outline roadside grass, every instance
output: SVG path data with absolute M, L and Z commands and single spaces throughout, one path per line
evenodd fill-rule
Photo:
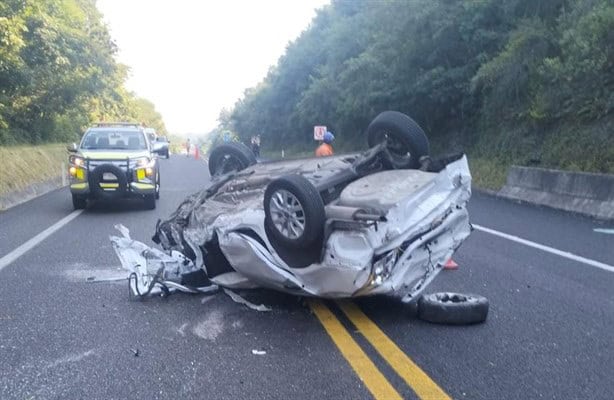
M 9 146 L 0 146 L 0 195 L 21 190 L 32 184 L 46 181 L 61 176 L 62 163 L 67 163 L 67 152 L 64 144 L 46 144 L 34 146 L 27 145 Z
M 310 157 L 314 155 L 314 150 L 288 149 L 289 150 L 284 149 L 283 159 L 294 159 L 301 158 Z M 282 160 L 282 153 L 281 149 L 261 149 L 261 158 L 268 160 Z
M 501 189 L 504 185 L 506 180 L 508 169 L 511 165 L 495 158 L 484 158 L 480 157 L 474 158 L 467 156 L 468 161 L 472 177 L 472 185 L 479 188 L 497 191 Z

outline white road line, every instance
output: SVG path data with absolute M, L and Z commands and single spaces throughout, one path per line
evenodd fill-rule
M 534 248 L 572 260 L 605 270 L 610 272 L 614 272 L 614 266 L 576 255 L 572 253 L 559 250 L 555 248 L 536 243 L 516 236 L 511 235 L 475 224 L 472 224 L 476 230 L 485 232 L 497 236 Z
M 0 271 L 4 268 L 9 265 L 20 257 L 43 241 L 58 230 L 80 215 L 85 210 L 75 210 L 70 214 L 38 234 L 9 253 L 0 259 Z

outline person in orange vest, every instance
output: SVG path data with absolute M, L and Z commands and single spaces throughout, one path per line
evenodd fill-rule
M 323 143 L 319 145 L 315 152 L 315 156 L 318 157 L 332 156 L 334 153 L 332 143 L 334 140 L 334 136 L 331 132 L 327 131 L 323 137 Z

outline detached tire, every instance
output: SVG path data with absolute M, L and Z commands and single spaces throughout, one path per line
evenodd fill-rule
M 319 192 L 306 178 L 300 175 L 287 175 L 274 180 L 267 186 L 264 196 L 265 224 L 268 232 L 272 235 L 271 241 L 288 249 L 297 250 L 320 244 L 323 236 L 325 217 L 324 203 Z
M 222 175 L 234 170 L 239 171 L 257 163 L 257 161 L 252 151 L 246 146 L 240 143 L 225 143 L 213 148 L 209 157 L 209 171 L 211 176 Z
M 423 295 L 418 302 L 418 317 L 423 320 L 434 323 L 440 324 L 461 325 L 482 323 L 486 320 L 489 308 L 489 301 L 484 297 L 478 295 L 442 292 Z
M 394 169 L 416 169 L 420 167 L 420 158 L 429 155 L 429 141 L 421 127 L 412 119 L 408 116 L 400 112 L 394 111 L 386 111 L 379 114 L 370 124 L 367 129 L 367 134 L 368 144 L 370 148 L 385 141 L 387 142 L 387 150 L 383 160 L 384 164 L 388 167 Z

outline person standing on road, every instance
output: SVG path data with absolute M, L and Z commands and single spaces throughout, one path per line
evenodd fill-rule
M 258 136 L 253 136 L 251 141 L 252 151 L 255 157 L 258 158 L 260 157 L 260 135 L 256 135 Z
M 327 131 L 323 137 L 323 141 L 318 147 L 315 152 L 315 156 L 318 157 L 332 156 L 334 153 L 333 149 L 332 144 L 335 138 L 331 132 Z

